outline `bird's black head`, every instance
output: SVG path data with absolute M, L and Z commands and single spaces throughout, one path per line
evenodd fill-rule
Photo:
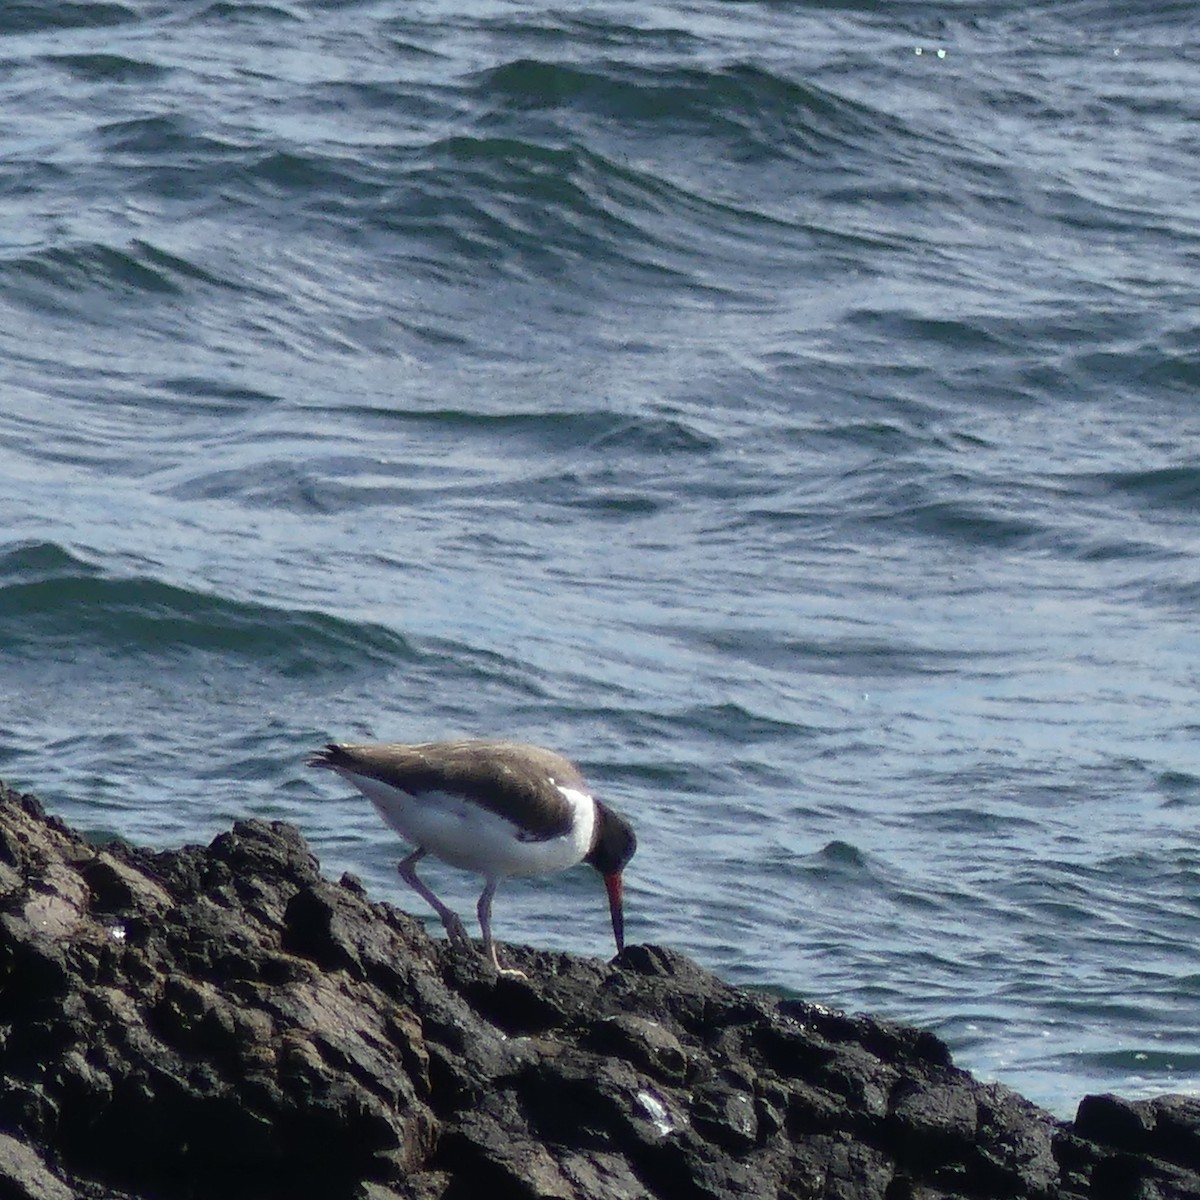
M 601 802 L 596 800 L 597 825 L 591 849 L 584 860 L 605 876 L 620 873 L 635 853 L 637 846 L 637 840 L 631 825 L 625 818 Z
M 612 922 L 618 953 L 624 950 L 623 895 L 622 871 L 636 851 L 637 843 L 632 827 L 624 817 L 597 801 L 596 806 L 597 825 L 592 846 L 585 860 L 604 876 L 609 899 Z

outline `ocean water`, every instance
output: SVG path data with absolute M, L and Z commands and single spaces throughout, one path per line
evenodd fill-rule
M 393 871 L 401 848 L 360 798 L 301 762 L 324 739 L 508 735 L 561 748 L 636 825 L 642 845 L 627 877 L 629 939 L 672 944 L 733 981 L 922 1024 L 946 1038 L 960 1063 L 1068 1116 L 1084 1092 L 1200 1091 L 1200 53 L 1194 7 L 1175 2 L 607 3 L 268 0 L 44 0 L 0 5 L 0 773 L 88 832 L 162 846 L 209 840 L 238 817 L 286 818 L 304 829 L 328 873 L 358 872 L 374 895 L 422 911 Z M 501 887 L 494 916 L 499 938 L 601 955 L 612 952 L 602 887 L 587 869 Z M 469 917 L 478 881 L 432 864 L 427 878 Z

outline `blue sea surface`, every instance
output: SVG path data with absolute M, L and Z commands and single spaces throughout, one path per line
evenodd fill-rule
M 627 876 L 628 937 L 678 947 L 732 981 L 921 1024 L 947 1039 L 959 1063 L 1069 1116 L 1084 1092 L 1200 1094 L 1200 20 L 1177 2 L 604 3 L 264 0 L 45 0 L 0 5 L 0 773 L 88 832 L 163 847 L 208 840 L 243 816 L 295 821 L 332 874 L 354 870 L 375 896 L 423 911 L 394 873 L 401 848 L 360 797 L 302 762 L 322 740 L 509 735 L 562 749 L 636 825 L 641 846 Z M 502 886 L 494 913 L 498 938 L 604 956 L 613 950 L 600 880 L 585 869 Z M 467 916 L 479 881 L 432 863 L 427 877 Z

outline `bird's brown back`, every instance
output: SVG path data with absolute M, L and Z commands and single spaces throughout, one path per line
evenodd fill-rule
M 461 795 L 527 830 L 531 840 L 551 839 L 568 832 L 573 807 L 558 789 L 562 786 L 587 793 L 588 787 L 577 767 L 564 757 L 541 747 L 512 742 L 466 739 L 454 741 L 413 744 L 331 744 L 309 758 L 309 765 L 349 771 L 383 782 L 415 796 L 427 791 L 441 791 Z

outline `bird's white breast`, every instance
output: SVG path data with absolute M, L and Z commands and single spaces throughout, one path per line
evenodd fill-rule
M 369 798 L 383 819 L 406 841 L 455 866 L 495 878 L 516 875 L 551 873 L 579 863 L 590 849 L 596 818 L 595 804 L 590 794 L 555 784 L 572 809 L 571 828 L 559 837 L 536 841 L 521 840 L 520 827 L 453 792 L 431 791 L 414 795 L 378 780 L 343 769 L 339 772 Z

